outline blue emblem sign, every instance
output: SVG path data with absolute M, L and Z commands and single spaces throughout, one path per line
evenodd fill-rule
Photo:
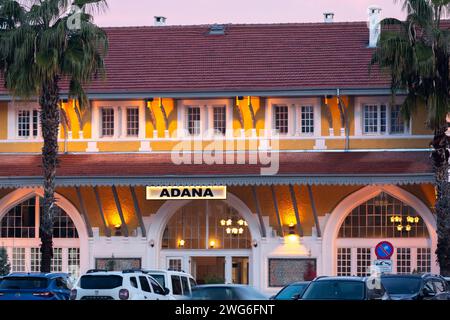
M 375 248 L 375 253 L 378 259 L 382 260 L 386 260 L 390 259 L 394 252 L 394 248 L 392 244 L 390 242 L 386 241 L 381 241 L 383 242 L 378 243 Z

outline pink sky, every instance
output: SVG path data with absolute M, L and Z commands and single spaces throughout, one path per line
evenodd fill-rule
M 166 16 L 168 25 L 197 24 L 224 23 L 269 23 L 292 22 L 308 22 L 323 21 L 323 12 L 331 11 L 335 13 L 335 21 L 367 21 L 367 15 L 366 11 L 369 5 L 377 4 L 383 9 L 382 13 L 383 17 L 404 17 L 401 8 L 401 1 L 387 0 L 219 0 L 108 0 L 109 7 L 107 11 L 96 16 L 96 23 L 102 26 L 134 26 L 153 25 L 153 16 L 158 15 Z

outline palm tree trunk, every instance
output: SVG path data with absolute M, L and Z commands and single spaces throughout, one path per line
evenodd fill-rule
M 41 109 L 40 115 L 42 132 L 44 142 L 42 150 L 43 178 L 44 189 L 43 210 L 40 222 L 41 254 L 41 272 L 47 273 L 51 271 L 51 263 L 53 255 L 53 228 L 54 218 L 58 209 L 55 203 L 54 193 L 55 191 L 55 179 L 57 163 L 58 147 L 58 138 L 60 118 L 60 114 L 58 106 L 59 95 L 58 78 L 55 78 L 43 84 L 41 97 L 39 102 Z
M 445 276 L 450 276 L 450 194 L 449 171 L 449 163 L 448 138 L 445 133 L 448 127 L 444 127 L 436 130 L 434 139 L 432 145 L 434 149 L 431 156 L 432 160 L 436 183 L 436 199 L 435 208 L 437 223 L 437 234 L 438 240 L 436 254 L 440 269 L 441 274 Z

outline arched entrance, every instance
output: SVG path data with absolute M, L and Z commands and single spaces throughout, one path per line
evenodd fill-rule
M 323 235 L 323 243 L 324 275 L 367 275 L 370 271 L 370 266 L 376 258 L 374 248 L 378 242 L 385 240 L 391 242 L 395 248 L 393 258 L 393 273 L 430 272 L 438 272 L 438 267 L 435 261 L 434 252 L 436 248 L 436 223 L 433 215 L 425 204 L 416 197 L 403 189 L 395 186 L 367 186 L 345 198 L 333 211 L 326 224 Z
M 0 200 L 0 246 L 6 247 L 13 271 L 20 272 L 38 272 L 40 265 L 40 248 L 39 230 L 43 192 L 39 187 L 34 189 L 18 189 L 8 194 Z M 54 229 L 54 256 L 52 267 L 52 272 L 67 272 L 76 277 L 85 270 L 88 264 L 88 236 L 83 220 L 75 207 L 67 199 L 56 193 L 56 204 L 61 210 L 55 220 Z
M 152 219 L 148 233 L 155 235 L 155 248 L 158 252 L 156 256 L 159 261 L 158 267 L 184 270 L 194 275 L 199 283 L 241 283 L 245 284 L 252 283 L 252 255 L 253 243 L 258 240 L 259 229 L 258 222 L 245 204 L 232 194 L 227 194 L 227 200 L 217 200 L 167 201 Z

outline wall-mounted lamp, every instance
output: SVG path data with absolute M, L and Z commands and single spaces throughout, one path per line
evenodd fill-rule
M 252 242 L 253 247 L 255 247 L 255 249 L 258 245 L 258 243 L 256 239 L 255 238 Z
M 145 101 L 146 103 L 150 102 L 150 103 L 154 101 L 154 98 L 146 98 Z
M 184 239 L 180 239 L 182 240 L 179 240 L 178 245 L 180 248 L 183 248 L 185 244 L 185 240 Z
M 209 243 L 210 248 L 213 249 L 214 249 L 216 244 L 214 240 L 211 240 Z
M 152 238 L 149 242 L 150 246 L 153 248 L 155 246 L 155 242 Z
M 121 224 L 115 224 L 114 226 L 115 232 L 115 236 L 120 236 L 122 235 L 121 228 Z
M 290 223 L 288 226 L 289 230 L 289 235 L 294 235 L 296 234 L 295 229 L 295 225 L 294 223 Z

